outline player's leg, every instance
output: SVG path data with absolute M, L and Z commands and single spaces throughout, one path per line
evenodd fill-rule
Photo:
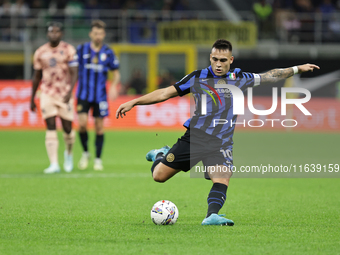
M 218 215 L 219 211 L 223 206 L 225 202 L 227 197 L 226 195 L 229 184 L 230 179 L 232 175 L 232 146 L 225 148 L 221 148 L 221 150 L 217 152 L 213 155 L 204 159 L 203 162 L 208 168 L 208 179 L 212 180 L 213 184 L 211 189 L 208 195 L 207 204 L 208 202 L 208 209 L 206 217 L 203 221 L 201 225 L 218 225 L 223 224 L 233 226 L 234 222 L 228 219 L 222 217 Z M 222 153 L 223 150 L 226 153 Z
M 95 127 L 96 137 L 95 141 L 96 153 L 96 157 L 94 161 L 94 170 L 100 171 L 104 169 L 103 168 L 101 157 L 104 141 L 104 118 L 102 117 L 95 117 Z
M 176 174 L 182 170 L 177 170 L 166 165 L 161 162 L 161 159 L 155 161 L 152 167 L 152 173 L 153 179 L 157 182 L 163 183 L 172 177 Z
M 46 149 L 50 163 L 50 166 L 44 170 L 44 173 L 55 173 L 60 172 L 60 168 L 58 162 L 58 149 L 59 143 L 56 128 L 55 116 L 47 118 L 46 117 L 45 121 L 47 129 L 45 139 L 45 143 Z
M 72 98 L 71 98 L 68 103 L 65 103 L 61 101 L 57 103 L 59 104 L 58 111 L 58 116 L 59 116 L 61 120 L 64 133 L 63 136 L 65 143 L 66 150 L 64 152 L 64 163 L 63 167 L 66 172 L 71 172 L 73 169 L 73 156 L 72 152 L 73 146 L 75 139 L 75 134 L 73 130 L 72 129 L 72 122 L 74 118 L 74 102 Z
M 46 129 L 45 143 L 46 149 L 50 163 L 50 166 L 44 170 L 44 173 L 55 173 L 60 172 L 60 168 L 58 162 L 58 149 L 59 143 L 56 128 L 56 124 L 55 119 L 58 113 L 57 107 L 55 103 L 55 100 L 46 94 L 45 93 L 41 93 L 40 101 L 40 105 L 42 116 L 45 121 L 47 130 Z
M 71 172 L 73 169 L 73 155 L 72 151 L 75 140 L 75 133 L 73 129 L 72 128 L 72 121 L 61 118 L 62 125 L 64 133 L 63 134 L 66 150 L 64 152 L 64 170 L 67 172 Z
M 93 116 L 95 119 L 95 127 L 96 137 L 95 141 L 96 153 L 96 157 L 94 161 L 94 170 L 100 171 L 103 170 L 103 166 L 101 158 L 104 141 L 104 118 L 109 115 L 108 106 L 108 105 L 107 101 L 101 101 L 101 102 L 93 104 Z
M 82 156 L 78 164 L 78 168 L 81 170 L 83 170 L 87 168 L 88 166 L 89 157 L 90 157 L 88 150 L 88 135 L 87 128 L 88 118 L 88 114 L 86 113 L 78 113 L 79 134 L 79 136 L 83 151 Z
M 78 117 L 79 131 L 79 136 L 83 150 L 82 156 L 78 164 L 78 168 L 81 170 L 87 169 L 88 165 L 89 158 L 90 156 L 88 150 L 88 134 L 87 130 L 88 116 L 88 112 L 90 108 L 90 105 L 88 101 L 78 99 L 77 106 Z
M 208 195 L 208 200 L 207 198 L 208 205 L 208 209 L 206 217 L 203 221 L 201 225 L 231 225 L 229 226 L 235 225 L 233 221 L 220 216 L 218 214 L 220 210 L 223 206 L 226 200 L 226 196 L 227 190 L 232 172 L 230 169 L 223 165 L 212 166 L 208 167 L 208 172 L 209 176 L 213 183 L 213 185 Z M 221 169 L 225 168 L 227 170 L 223 173 L 217 172 L 216 168 Z

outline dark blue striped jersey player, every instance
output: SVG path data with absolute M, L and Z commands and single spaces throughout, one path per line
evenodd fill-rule
M 233 114 L 233 97 L 229 90 L 227 89 L 216 88 L 216 84 L 225 84 L 237 86 L 239 88 L 244 91 L 249 87 L 260 85 L 260 76 L 257 74 L 243 72 L 238 68 L 231 70 L 223 76 L 216 76 L 210 66 L 204 69 L 195 71 L 185 77 L 174 85 L 179 95 L 182 96 L 189 93 L 192 93 L 195 99 L 196 109 L 193 116 L 184 123 L 184 126 L 191 129 L 198 129 L 206 133 L 222 140 L 222 145 L 226 144 L 233 144 L 232 139 L 234 131 L 235 125 L 231 125 L 230 122 L 235 123 L 237 116 Z M 202 114 L 202 97 L 205 93 L 205 102 L 206 107 L 205 114 Z M 227 120 L 226 124 L 218 124 L 217 120 Z
M 79 72 L 77 93 L 78 103 L 78 112 L 88 112 L 89 107 L 93 107 L 93 115 L 96 117 L 104 117 L 108 115 L 107 91 L 106 87 L 107 75 L 109 70 L 115 70 L 119 68 L 119 62 L 112 49 L 110 49 L 105 43 L 98 52 L 94 51 L 91 47 L 89 42 L 77 46 L 77 51 L 79 66 Z

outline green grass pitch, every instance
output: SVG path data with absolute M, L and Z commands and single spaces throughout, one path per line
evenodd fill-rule
M 103 160 L 105 169 L 101 174 L 90 169 L 83 171 L 76 169 L 70 174 L 63 173 L 47 176 L 42 174 L 42 170 L 49 165 L 44 145 L 44 131 L 16 132 L 0 131 L 0 254 L 340 254 L 340 179 L 296 178 L 232 178 L 228 191 L 227 201 L 221 211 L 236 222 L 234 227 L 210 226 L 201 226 L 207 207 L 206 199 L 212 183 L 203 179 L 193 178 L 187 173 L 182 173 L 165 183 L 156 183 L 151 179 L 150 168 L 151 164 L 145 160 L 145 154 L 150 149 L 174 143 L 183 132 L 124 132 L 106 132 Z M 340 163 L 339 149 L 340 139 L 339 134 L 287 133 L 249 133 L 235 131 L 234 158 L 235 165 L 258 165 L 262 163 L 277 165 L 283 164 Z M 155 202 L 162 199 L 172 200 L 179 208 L 179 218 L 177 224 L 170 226 L 155 226 L 150 219 L 150 209 Z M 79 139 L 75 146 L 74 156 L 77 163 L 81 153 Z M 93 156 L 94 148 L 94 134 L 90 133 L 90 149 Z M 59 132 L 60 148 L 60 162 L 62 162 L 63 141 Z

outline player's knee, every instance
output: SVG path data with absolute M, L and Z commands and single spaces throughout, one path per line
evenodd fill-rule
M 154 181 L 161 183 L 163 183 L 167 180 L 164 176 L 163 174 L 158 171 L 154 171 L 153 173 L 153 177 Z
M 70 134 L 72 130 L 72 126 L 64 126 L 63 128 L 65 133 L 68 134 Z
M 46 125 L 48 130 L 52 130 L 50 131 L 55 130 L 56 130 L 56 126 L 55 123 L 47 123 L 47 125 Z
M 96 134 L 99 135 L 103 135 L 104 133 L 104 129 L 102 128 L 96 128 Z
M 87 131 L 87 127 L 86 124 L 83 124 L 79 123 L 79 132 L 86 132 Z
M 103 135 L 104 131 L 104 129 L 103 125 L 99 124 L 96 123 L 95 128 L 96 134 L 99 135 Z

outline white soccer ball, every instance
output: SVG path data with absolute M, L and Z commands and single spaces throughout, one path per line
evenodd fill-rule
M 179 213 L 177 208 L 175 204 L 170 201 L 166 200 L 161 200 L 154 204 L 154 205 L 151 210 L 151 218 L 153 222 L 157 225 L 168 225 L 175 224 L 178 218 Z

